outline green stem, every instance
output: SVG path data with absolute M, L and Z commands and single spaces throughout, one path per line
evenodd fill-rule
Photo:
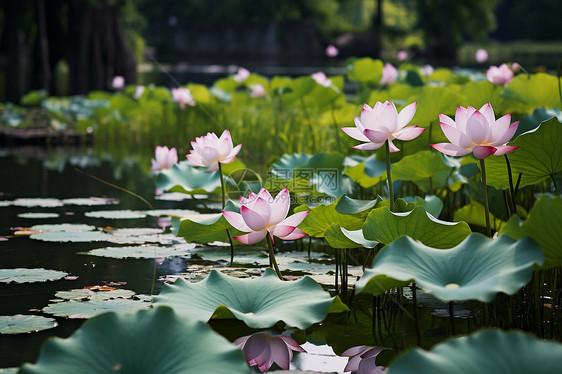
M 554 186 L 555 192 L 557 196 L 560 194 L 558 188 L 556 181 L 553 175 L 551 174 L 550 176 Z
M 481 174 L 482 184 L 483 200 L 483 204 L 485 209 L 486 229 L 487 236 L 491 237 L 491 231 L 490 218 L 488 200 L 487 188 L 486 177 L 485 160 L 480 158 Z
M 284 280 L 280 271 L 275 257 L 274 250 L 273 242 L 271 236 L 268 231 L 266 235 L 266 240 L 268 245 L 269 255 L 270 262 L 273 264 L 273 267 L 277 274 L 280 280 Z
M 389 193 L 390 205 L 390 211 L 392 212 L 394 209 L 394 194 L 392 181 L 391 172 L 390 148 L 389 142 L 388 138 L 385 143 L 386 155 L 386 161 L 387 177 Z
M 337 150 L 338 152 L 342 152 L 342 149 L 339 134 L 340 129 L 339 129 L 336 118 L 335 113 L 335 107 L 333 102 L 332 104 L 332 108 L 331 112 L 334 126 L 336 141 Z
M 513 214 L 516 214 L 517 210 L 516 206 L 516 202 L 515 189 L 514 189 L 512 173 L 510 162 L 507 154 L 504 155 L 507 167 L 508 177 L 510 190 L 511 198 L 512 210 Z
M 421 347 L 421 334 L 418 316 L 417 309 L 417 302 L 416 285 L 414 281 L 411 286 L 413 301 L 413 312 L 415 327 L 417 341 L 417 345 Z
M 219 161 L 218 163 L 218 167 L 221 186 L 222 194 L 222 207 L 223 211 L 226 205 L 226 191 L 223 172 L 222 169 L 222 165 Z M 231 253 L 230 265 L 234 264 L 233 263 L 234 255 L 234 247 L 232 238 L 228 228 L 226 231 L 230 246 Z
M 558 83 L 559 97 L 562 107 L 562 88 L 561 84 L 562 68 L 562 61 L 560 61 L 558 65 L 558 74 L 557 72 L 558 79 Z

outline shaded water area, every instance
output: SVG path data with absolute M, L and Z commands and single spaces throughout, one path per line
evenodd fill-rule
M 57 291 L 107 285 L 130 290 L 142 295 L 157 294 L 165 281 L 173 281 L 175 274 L 194 280 L 202 279 L 212 267 L 239 276 L 257 276 L 267 264 L 265 249 L 256 247 L 237 247 L 234 266 L 229 266 L 229 248 L 224 246 L 194 247 L 187 255 L 162 259 L 121 259 L 87 255 L 82 253 L 107 246 L 105 242 L 50 242 L 30 239 L 27 235 L 15 236 L 15 231 L 40 224 L 77 223 L 90 225 L 110 231 L 114 228 L 151 228 L 166 227 L 167 219 L 150 216 L 132 219 L 115 219 L 88 217 L 85 213 L 102 210 L 133 210 L 145 211 L 149 208 L 139 199 L 77 171 L 81 170 L 147 198 L 158 209 L 187 209 L 202 212 L 218 211 L 219 196 L 172 200 L 155 199 L 155 181 L 148 171 L 150 155 L 112 155 L 89 149 L 50 149 L 30 147 L 3 150 L 0 159 L 0 200 L 12 202 L 19 198 L 113 198 L 118 204 L 91 206 L 67 204 L 55 207 L 0 205 L 0 268 L 41 268 L 58 270 L 79 277 L 45 282 L 14 284 L 0 283 L 0 315 L 31 314 L 48 316 L 40 310 L 51 303 Z M 387 348 L 376 361 L 383 366 L 405 348 L 416 346 L 416 333 L 409 287 L 380 297 L 354 296 L 351 287 L 362 272 L 362 265 L 369 263 L 372 255 L 368 250 L 344 250 L 338 256 L 340 263 L 344 254 L 348 266 L 345 277 L 351 288 L 341 290 L 342 278 L 338 278 L 339 290 L 334 288 L 335 252 L 320 240 L 312 240 L 309 254 L 309 238 L 296 242 L 281 243 L 279 262 L 285 275 L 297 278 L 305 274 L 311 275 L 333 294 L 339 292 L 342 300 L 353 306 L 352 312 L 329 315 L 325 321 L 293 336 L 310 352 L 297 354 L 292 363 L 294 369 L 342 372 L 348 359 L 336 356 L 353 345 L 373 345 Z M 460 303 L 454 305 L 454 325 L 450 324 L 448 305 L 418 290 L 419 320 L 423 337 L 423 346 L 429 347 L 451 335 L 453 329 L 458 335 L 478 329 L 480 304 Z M 67 337 L 83 323 L 83 319 L 56 317 L 58 327 L 40 332 L 0 336 L 0 367 L 17 367 L 26 362 L 36 362 L 42 342 L 52 336 Z M 252 331 L 241 322 L 234 320 L 212 320 L 211 326 L 232 341 Z M 26 212 L 58 213 L 58 217 L 34 219 L 17 217 Z M 283 326 L 276 326 L 273 330 L 282 331 Z

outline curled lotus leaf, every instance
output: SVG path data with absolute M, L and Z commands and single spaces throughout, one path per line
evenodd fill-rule
M 54 319 L 35 315 L 27 315 L 17 314 L 19 315 L 7 316 L 0 316 L 0 334 L 17 334 L 40 331 L 56 327 L 58 324 Z
M 393 287 L 399 287 L 414 282 L 421 288 L 429 292 L 439 299 L 446 302 L 451 301 L 478 300 L 484 302 L 491 302 L 499 291 L 511 296 L 520 290 L 530 280 L 534 265 L 542 265 L 544 258 L 541 248 L 528 238 L 516 241 L 504 234 L 497 239 L 491 239 L 479 234 L 472 234 L 454 248 L 444 250 L 429 247 L 408 237 L 402 237 L 381 250 L 374 260 L 372 267 L 366 270 L 363 276 L 356 285 L 356 292 L 380 294 Z
M 435 346 L 429 351 L 418 348 L 408 351 L 397 358 L 388 370 L 388 374 L 407 374 L 411 373 L 426 374 L 442 373 L 455 374 L 489 373 L 500 374 L 522 374 L 531 372 L 535 374 L 550 374 L 560 371 L 560 357 L 562 357 L 562 345 L 558 343 L 542 341 L 528 334 L 517 331 L 503 332 L 498 330 L 486 329 L 471 335 L 450 340 Z
M 332 248 L 358 248 L 362 247 L 369 248 L 373 248 L 380 243 L 375 241 L 371 241 L 364 238 L 363 233 L 361 229 L 355 230 L 347 230 L 336 223 L 334 223 L 324 232 L 324 236 L 327 241 Z
M 162 307 L 155 309 L 127 315 L 112 313 L 101 315 L 86 322 L 67 339 L 51 338 L 45 343 L 35 364 L 25 364 L 18 373 L 27 374 L 79 373 L 86 374 L 113 373 L 144 374 L 249 373 L 249 369 L 239 348 L 215 332 L 207 325 L 201 322 L 187 320 L 179 316 L 171 308 Z
M 193 320 L 207 321 L 213 318 L 222 319 L 228 319 L 235 318 L 241 320 L 252 328 L 269 328 L 282 321 L 289 326 L 304 329 L 325 319 L 329 312 L 340 312 L 348 309 L 337 296 L 333 299 L 317 282 L 306 276 L 294 282 L 284 282 L 279 279 L 273 270 L 268 268 L 262 277 L 253 279 L 241 279 L 228 276 L 213 270 L 207 278 L 197 283 L 190 283 L 180 278 L 173 284 L 165 284 L 159 295 L 154 297 L 155 304 L 171 306 L 180 315 Z

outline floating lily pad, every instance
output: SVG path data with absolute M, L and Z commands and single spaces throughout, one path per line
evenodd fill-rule
M 63 199 L 62 202 L 66 205 L 89 206 L 111 205 L 119 203 L 119 200 L 113 198 L 93 197 L 87 198 L 75 198 Z
M 42 309 L 43 312 L 49 314 L 59 317 L 80 318 L 86 319 L 107 312 L 134 313 L 140 310 L 150 308 L 151 304 L 145 301 L 128 299 L 108 299 L 110 300 L 94 301 L 68 301 L 50 304 Z
M 364 275 L 356 284 L 356 291 L 375 294 L 380 294 L 391 288 L 406 285 L 413 281 L 421 288 L 429 292 L 442 301 L 478 300 L 484 302 L 490 302 L 500 292 L 511 295 L 517 292 L 530 280 L 535 264 L 542 265 L 544 258 L 540 247 L 529 238 L 516 241 L 504 235 L 492 240 L 480 234 L 472 234 L 456 247 L 445 250 L 428 247 L 408 237 L 402 237 L 381 250 L 375 258 L 371 269 L 366 269 Z
M 160 293 L 154 298 L 156 305 L 167 305 L 173 307 L 178 314 L 193 320 L 200 320 L 205 322 L 213 318 L 225 319 L 234 318 L 242 320 L 251 328 L 269 328 L 281 320 L 289 326 L 305 329 L 315 323 L 322 321 L 329 312 L 341 312 L 349 309 L 336 297 L 332 299 L 329 294 L 324 291 L 320 285 L 308 277 L 292 282 L 284 282 L 280 280 L 272 269 L 268 268 L 262 277 L 254 279 L 239 279 L 228 276 L 214 270 L 206 279 L 197 283 L 189 283 L 180 278 L 173 285 L 165 284 Z
M 145 213 L 140 211 L 124 210 L 110 210 L 106 211 L 99 211 L 85 212 L 85 216 L 92 218 L 115 219 L 135 219 L 144 218 L 148 215 Z
M 157 217 L 164 216 L 169 216 L 184 217 L 188 216 L 197 215 L 200 213 L 198 212 L 193 210 L 183 209 L 161 209 L 159 210 L 148 210 L 143 213 L 145 213 L 149 216 Z
M 61 271 L 52 270 L 48 270 L 43 268 L 16 268 L 12 269 L 0 269 L 0 283 L 27 283 L 51 281 L 61 279 L 69 274 Z
M 33 212 L 28 212 L 26 213 L 21 213 L 17 215 L 19 218 L 34 219 L 44 219 L 55 218 L 59 217 L 59 213 L 53 213 Z
M 169 308 L 158 308 L 154 310 L 141 311 L 132 315 L 122 315 L 114 313 L 108 313 L 89 320 L 67 339 L 51 338 L 44 345 L 35 364 L 25 364 L 18 373 L 25 374 L 79 373 L 84 374 L 117 373 L 157 374 L 242 373 L 250 374 L 249 368 L 240 350 L 205 324 L 184 319 L 176 314 Z
M 13 202 L 11 201 L 0 201 L 0 207 L 5 207 L 13 205 Z
M 130 290 L 118 289 L 101 290 L 95 291 L 91 289 L 86 288 L 82 289 L 76 289 L 64 291 L 59 291 L 55 293 L 55 297 L 67 300 L 82 301 L 90 301 L 94 302 L 107 300 L 114 299 L 128 299 L 134 296 L 135 292 Z
M 552 374 L 560 371 L 560 357 L 562 357 L 562 344 L 542 341 L 528 334 L 516 331 L 507 333 L 497 330 L 482 330 L 469 336 L 453 339 L 435 346 L 429 352 L 418 348 L 408 351 L 397 358 L 388 370 L 388 374 L 408 374 L 412 373 L 425 374 L 443 373 L 456 374 L 488 373 L 501 374 L 524 374 L 528 373 L 541 374 Z
M 73 224 L 65 223 L 63 224 L 49 224 L 35 225 L 31 227 L 31 230 L 37 231 L 52 232 L 84 232 L 91 231 L 97 228 L 94 226 L 83 224 Z
M 64 204 L 61 200 L 52 198 L 20 198 L 13 201 L 13 205 L 17 206 L 28 207 L 46 207 L 44 208 L 53 207 L 60 207 L 64 205 Z
M 34 234 L 30 236 L 31 239 L 44 241 L 51 242 L 84 242 L 107 241 L 111 241 L 111 235 L 107 233 L 100 231 L 61 231 L 59 232 L 50 232 L 44 233 Z
M 17 374 L 19 369 L 20 368 L 3 368 L 5 369 L 0 369 L 0 374 Z
M 35 315 L 25 315 L 17 314 L 19 315 L 7 316 L 0 316 L 0 334 L 17 334 L 35 332 L 56 327 L 59 324 L 53 319 Z
M 378 208 L 371 211 L 363 226 L 364 237 L 369 240 L 377 241 L 386 245 L 391 243 L 402 236 L 408 236 L 425 244 L 437 248 L 450 248 L 458 244 L 471 233 L 469 226 L 466 222 L 448 222 L 439 220 L 431 215 L 421 206 L 416 206 L 412 211 L 401 213 L 392 212 L 386 207 Z
M 189 255 L 191 251 L 195 246 L 195 244 L 187 244 L 183 245 L 170 247 L 156 246 L 138 246 L 116 247 L 108 247 L 90 250 L 84 254 L 102 257 L 106 257 L 122 259 L 127 258 L 166 258 L 176 256 L 184 256 Z

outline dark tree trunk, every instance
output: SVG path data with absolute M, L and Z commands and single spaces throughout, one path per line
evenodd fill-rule
M 451 29 L 451 4 L 449 0 L 438 1 L 424 0 L 418 0 L 418 6 L 420 17 L 420 25 L 425 35 L 426 47 L 424 53 L 425 57 L 428 61 L 440 64 L 452 64 L 456 62 L 457 44 L 453 37 Z M 436 17 L 434 11 L 435 8 L 439 9 Z M 430 6 L 429 2 L 432 2 L 433 7 Z
M 46 21 L 46 17 L 45 0 L 37 0 L 37 16 L 39 28 L 39 43 L 40 49 L 41 71 L 40 87 L 46 91 L 50 91 L 51 83 L 51 71 L 49 55 L 49 45 L 47 31 Z
M 372 23 L 372 43 L 373 41 L 372 50 L 372 55 L 377 58 L 380 56 L 381 46 L 381 37 L 383 26 L 383 9 L 382 4 L 383 0 L 376 0 L 376 12 L 373 16 Z

